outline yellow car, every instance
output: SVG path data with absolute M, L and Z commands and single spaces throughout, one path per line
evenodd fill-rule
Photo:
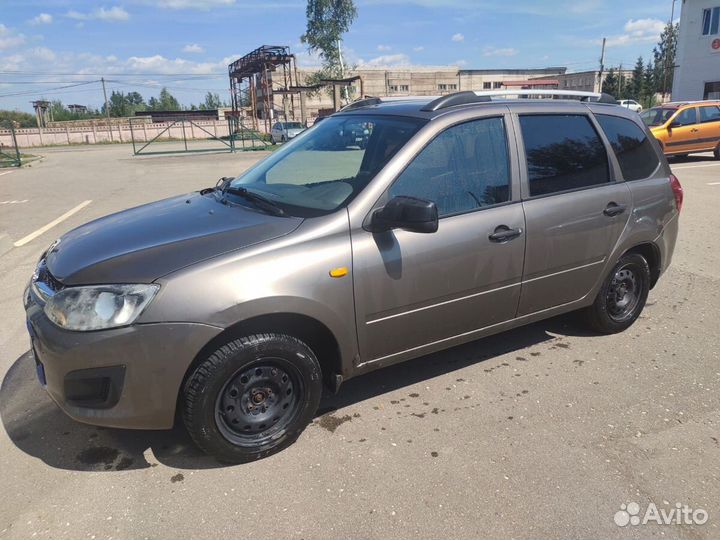
M 713 151 L 716 158 L 720 160 L 720 101 L 698 101 L 694 102 L 672 102 L 648 109 L 639 114 L 642 119 L 660 143 L 665 156 L 685 156 L 691 153 Z

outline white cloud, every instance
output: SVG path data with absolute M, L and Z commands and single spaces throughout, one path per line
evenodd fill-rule
M 389 51 L 393 48 L 390 46 L 381 44 L 377 46 L 377 50 L 380 51 Z
M 31 25 L 51 24 L 53 21 L 53 16 L 49 14 L 45 13 L 41 13 L 29 21 Z
M 452 41 L 455 42 L 460 42 L 464 41 L 465 38 L 463 34 L 461 33 L 455 33 L 451 38 Z
M 365 62 L 360 61 L 360 65 L 368 67 L 384 67 L 405 66 L 410 65 L 410 60 L 409 56 L 403 53 L 396 53 L 398 54 L 382 55 Z
M 421 52 L 425 49 L 424 46 L 416 46 L 418 47 L 414 47 L 413 50 L 415 52 Z
M 4 50 L 19 46 L 25 43 L 25 35 L 17 33 L 12 29 L 0 23 L 0 50 Z
M 195 43 L 191 44 L 188 44 L 183 47 L 182 51 L 188 53 L 200 53 L 204 52 L 204 48 L 199 45 Z
M 508 57 L 517 55 L 519 51 L 517 49 L 509 47 L 507 48 L 497 48 L 492 46 L 488 46 L 483 49 L 483 56 L 490 57 Z
M 463 67 L 467 65 L 467 60 L 463 59 L 460 59 L 456 61 L 455 60 L 454 65 L 461 67 Z
M 608 47 L 621 46 L 641 42 L 653 42 L 657 40 L 664 29 L 666 23 L 658 19 L 646 18 L 647 19 L 628 20 L 624 26 L 624 34 L 612 36 L 608 38 L 606 44 Z M 595 44 L 601 41 L 596 39 Z
M 130 17 L 129 13 L 124 8 L 117 6 L 115 6 L 108 9 L 101 7 L 90 12 L 84 13 L 73 10 L 66 13 L 66 17 L 73 19 L 82 21 L 91 20 L 99 20 L 111 22 L 127 21 Z

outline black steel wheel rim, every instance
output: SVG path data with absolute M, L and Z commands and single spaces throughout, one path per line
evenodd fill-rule
M 215 409 L 215 416 L 217 427 L 225 438 L 232 443 L 241 446 L 257 446 L 269 441 L 287 429 L 299 412 L 303 389 L 302 382 L 296 367 L 283 358 L 260 358 L 235 372 L 228 380 L 218 394 Z
M 616 270 L 609 287 L 606 298 L 608 313 L 612 319 L 619 322 L 627 319 L 633 315 L 639 303 L 642 290 L 642 279 L 629 265 L 625 265 Z

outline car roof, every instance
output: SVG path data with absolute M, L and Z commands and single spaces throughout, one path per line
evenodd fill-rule
M 531 108 L 549 112 L 562 108 L 563 112 L 575 109 L 579 112 L 585 112 L 589 109 L 597 111 L 607 111 L 609 106 L 617 110 L 618 114 L 631 116 L 637 114 L 615 104 L 591 102 L 582 102 L 576 99 L 494 99 L 490 101 L 460 104 L 434 110 L 426 110 L 427 106 L 438 97 L 428 97 L 424 99 L 416 97 L 409 97 L 405 100 L 401 98 L 394 98 L 390 101 L 385 101 L 364 105 L 347 110 L 342 110 L 332 115 L 386 115 L 412 117 L 430 120 L 451 112 L 472 109 L 480 110 L 491 105 L 504 105 L 511 109 L 516 107 Z

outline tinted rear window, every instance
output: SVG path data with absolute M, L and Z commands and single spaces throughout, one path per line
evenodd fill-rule
M 530 194 L 534 196 L 587 187 L 609 182 L 607 154 L 602 142 L 587 116 L 583 115 L 529 115 L 519 116 L 527 160 Z
M 659 159 L 650 141 L 642 129 L 630 120 L 620 117 L 605 115 L 595 115 L 598 121 L 609 140 L 619 162 L 621 170 L 625 180 L 636 180 L 649 177 L 655 170 L 659 163 Z

